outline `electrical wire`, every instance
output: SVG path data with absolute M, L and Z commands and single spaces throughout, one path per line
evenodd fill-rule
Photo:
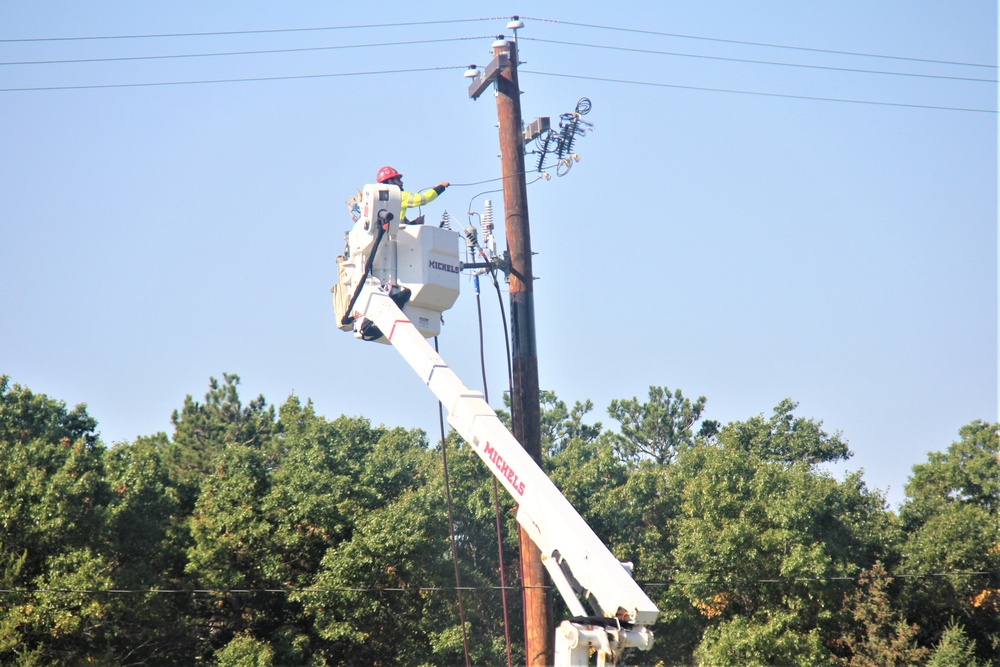
M 0 93 L 10 93 L 155 87 L 283 81 L 364 76 L 428 72 L 463 69 L 468 66 L 439 66 L 433 67 L 303 75 L 293 75 L 202 80 L 71 85 L 10 88 L 0 88 Z M 518 73 L 651 87 L 658 87 L 779 98 L 931 110 L 996 114 L 997 110 L 975 108 L 890 102 L 841 98 L 834 98 L 707 87 L 570 74 L 521 69 Z M 449 187 L 465 187 L 503 180 L 520 174 L 516 174 L 466 183 L 452 183 Z M 498 191 L 490 190 L 475 196 Z
M 478 185 L 493 182 L 500 181 L 527 173 L 529 172 L 519 172 L 513 174 L 477 181 L 465 183 L 451 183 L 449 187 L 465 187 Z M 501 190 L 492 190 L 488 192 L 497 192 Z
M 0 588 L 0 594 L 6 595 L 29 594 L 76 594 L 87 595 L 110 594 L 120 595 L 141 594 L 229 595 L 234 594 L 261 594 L 308 595 L 352 592 L 357 593 L 380 593 L 385 592 L 418 593 L 437 592 L 452 593 L 458 590 L 465 592 L 484 592 L 500 590 L 498 586 L 399 586 L 393 587 L 352 587 L 296 588 L 230 588 L 208 589 L 152 589 L 130 588 L 108 589 L 42 588 Z M 845 576 L 736 579 L 674 580 L 660 581 L 637 581 L 640 587 L 699 586 L 708 585 L 725 586 L 737 584 L 783 584 L 809 582 L 858 581 L 860 576 Z M 881 577 L 888 579 L 913 579 L 1000 576 L 997 571 L 954 571 L 948 572 L 887 574 Z M 503 587 L 507 590 L 520 591 L 528 588 L 553 590 L 554 586 L 544 585 L 537 586 L 510 585 Z
M 247 35 L 293 33 L 434 25 L 504 20 L 509 17 L 480 17 L 478 18 L 422 21 L 294 28 L 174 33 L 62 37 L 19 38 L 0 39 L 0 43 L 17 43 L 168 38 Z M 940 64 L 998 69 L 996 65 L 858 52 L 719 38 L 576 22 L 553 19 L 523 16 L 522 19 L 564 25 L 705 41 L 833 54 Z
M 416 45 L 489 39 L 495 39 L 494 35 L 477 36 L 375 43 L 275 49 L 202 53 L 172 54 L 140 56 L 131 56 L 56 60 L 0 62 L 0 66 L 18 66 L 64 64 L 121 62 L 172 59 L 181 59 L 254 55 L 264 55 L 364 48 L 373 48 Z
M 294 80 L 345 77 L 440 71 L 446 70 L 465 69 L 465 66 L 441 66 L 435 67 L 369 71 L 320 74 L 238 78 L 227 79 L 132 83 L 55 86 L 16 88 L 0 88 L 0 93 L 96 89 L 173 86 L 230 83 L 239 83 Z
M 510 397 L 510 412 L 512 423 L 514 416 L 513 387 L 512 356 L 510 342 L 510 334 L 501 291 L 498 282 L 494 281 L 494 286 L 498 299 L 502 322 L 506 352 L 506 356 L 508 375 L 508 394 Z
M 492 481 L 492 493 L 494 505 L 497 536 L 499 573 L 501 582 L 501 597 L 504 626 L 505 643 L 508 667 L 512 667 L 512 657 L 509 624 L 508 606 L 507 602 L 501 514 L 500 508 L 498 483 L 495 475 L 491 475 Z M 475 275 L 474 280 L 479 336 L 480 357 L 484 399 L 489 404 L 488 386 L 485 359 L 484 332 L 480 292 L 479 276 Z
M 849 51 L 817 48 L 719 38 L 664 32 L 642 29 L 627 28 L 532 17 L 520 16 L 524 20 L 528 20 L 574 26 L 678 38 L 763 47 L 862 57 L 888 59 L 926 63 L 998 69 L 998 65 L 943 60 Z
M 471 198 L 467 209 L 471 212 L 472 205 L 475 200 L 476 199 L 486 194 L 490 194 L 499 192 L 503 192 L 503 188 L 485 191 L 478 193 Z
M 466 66 L 441 66 L 435 67 L 301 75 L 153 82 L 0 88 L 0 93 L 106 89 L 278 81 L 411 73 L 462 69 Z M 930 105 L 764 92 L 685 85 L 527 70 L 520 70 L 522 73 L 655 87 L 663 87 L 714 92 L 817 101 L 978 113 L 997 113 L 991 109 Z M 482 39 L 484 37 L 464 37 L 450 39 L 292 49 L 233 52 L 209 54 L 186 54 L 58 61 L 32 61 L 0 63 L 0 65 L 72 63 L 77 62 L 101 62 L 121 60 L 136 60 L 259 54 L 328 49 L 373 47 Z M 996 83 L 991 79 L 944 76 L 829 67 L 801 64 L 726 58 L 598 45 L 524 37 L 536 41 L 658 54 L 717 59 L 731 61 L 890 75 L 926 77 Z M 452 187 L 464 187 L 505 180 L 512 175 L 466 183 L 451 183 Z
M 229 31 L 120 35 L 60 37 L 0 39 L 0 43 L 52 42 L 65 41 L 84 41 L 191 37 L 222 36 L 311 32 L 359 29 L 434 25 L 486 21 L 505 20 L 506 16 L 486 18 L 458 19 L 389 23 L 315 27 Z
M 738 58 L 684 53 L 586 43 L 554 40 L 530 37 L 521 37 L 521 39 L 553 44 L 595 48 L 647 54 L 671 56 L 765 65 L 826 70 L 851 73 L 927 78 L 988 83 L 997 83 L 997 79 L 914 73 L 839 67 Z
M 346 593 L 382 593 L 386 592 L 415 593 L 441 592 L 452 593 L 458 590 L 465 592 L 473 592 L 497 590 L 496 586 L 410 586 L 400 587 L 347 587 L 292 589 L 275 588 L 187 589 L 69 589 L 47 588 L 30 589 L 14 588 L 0 589 L 0 595 L 30 594 L 71 594 L 88 595 L 109 594 L 120 595 L 143 594 L 231 595 L 238 594 L 273 594 L 290 595 Z M 509 590 L 519 590 L 525 587 L 509 586 Z
M 454 529 L 453 508 L 450 487 L 447 457 L 447 440 L 446 442 L 442 402 L 438 401 L 438 409 L 439 417 L 445 489 L 449 532 L 460 621 L 462 632 L 464 654 L 466 667 L 471 667 L 460 576 L 457 546 Z M 439 353 L 438 337 L 434 335 L 434 352 Z
M 521 69 L 518 74 L 527 74 L 633 85 L 736 94 L 791 99 L 895 107 L 962 112 L 996 114 L 997 110 L 987 109 L 889 102 L 841 98 L 834 98 L 754 91 L 738 90 L 643 81 L 539 71 Z
M 490 179 L 476 183 L 460 184 L 452 184 L 448 187 L 461 187 L 499 180 L 533 173 L 532 171 L 525 171 L 498 178 Z M 471 210 L 473 202 L 478 198 L 486 194 L 490 194 L 499 192 L 503 192 L 503 188 L 480 192 L 473 196 L 468 205 L 470 220 L 472 214 Z M 546 177 L 544 175 L 540 175 L 531 181 L 527 182 L 526 185 L 531 185 Z
M 641 586 L 652 587 L 667 587 L 673 585 L 682 585 L 686 586 L 707 585 L 722 586 L 736 584 L 766 584 L 810 582 L 814 583 L 836 581 L 857 581 L 860 576 L 841 575 L 843 576 L 815 577 L 767 578 L 757 579 L 713 579 L 686 581 L 638 582 Z M 1000 576 L 1000 572 L 980 571 L 956 571 L 954 572 L 919 573 L 901 573 L 880 575 L 879 578 L 894 579 L 911 579 L 982 576 Z

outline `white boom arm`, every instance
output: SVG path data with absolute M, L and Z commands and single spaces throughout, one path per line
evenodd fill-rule
M 372 274 L 356 271 L 341 283 L 355 295 L 349 314 L 339 324 L 353 320 L 355 335 L 359 337 L 373 325 L 415 371 L 447 410 L 449 424 L 465 439 L 518 504 L 516 519 L 540 550 L 543 563 L 575 618 L 563 622 L 556 631 L 555 665 L 588 666 L 590 648 L 595 650 L 599 667 L 627 646 L 647 650 L 654 639 L 648 627 L 656 622 L 659 611 L 632 578 L 622 563 L 618 561 L 499 419 L 480 392 L 469 390 L 424 337 L 436 334 L 418 328 L 397 304 L 397 288 Z M 386 220 L 384 227 L 391 230 L 392 214 L 378 218 L 376 208 L 398 213 L 398 197 L 393 190 L 383 206 L 374 205 L 357 224 L 367 231 L 377 220 Z M 594 613 L 587 615 L 578 595 L 584 596 Z M 439 234 L 446 231 L 428 227 L 417 232 Z M 369 190 L 366 186 L 366 202 L 378 202 Z M 453 233 L 457 251 L 457 233 Z

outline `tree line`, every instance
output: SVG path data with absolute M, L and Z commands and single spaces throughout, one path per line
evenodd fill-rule
M 244 403 L 237 376 L 225 374 L 199 401 L 188 396 L 172 418 L 173 430 L 107 446 L 83 404 L 76 407 L 0 378 L 0 665 L 465 665 L 465 644 L 473 665 L 507 665 L 507 637 L 515 664 L 524 662 L 513 501 L 496 491 L 488 470 L 466 444 L 451 433 L 444 442 L 465 627 L 459 620 L 441 447 L 421 431 L 373 425 L 363 417 L 325 418 L 295 395 L 276 407 L 260 396 Z M 625 653 L 618 664 L 1000 667 L 1000 426 L 979 420 L 960 427 L 957 440 L 913 468 L 898 512 L 855 471 L 837 480 L 823 465 L 850 458 L 848 444 L 785 399 L 771 413 L 724 424 L 702 418 L 707 400 L 652 386 L 646 395 L 612 401 L 607 410 L 616 427 L 588 421 L 591 401 L 568 404 L 543 391 L 543 465 L 552 479 L 619 559 L 634 563 L 634 577 L 662 610 L 652 651 Z

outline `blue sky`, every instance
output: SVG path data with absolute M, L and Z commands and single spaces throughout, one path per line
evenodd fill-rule
M 644 395 L 651 384 L 708 397 L 706 417 L 724 422 L 769 413 L 785 397 L 847 439 L 856 456 L 836 471 L 864 469 L 866 481 L 897 503 L 912 465 L 947 447 L 965 422 L 997 419 L 997 10 L 991 2 L 695 3 L 532 3 L 530 11 L 502 3 L 385 7 L 335 3 L 6 3 L 0 32 L 0 303 L 0 373 L 70 404 L 86 401 L 107 443 L 170 429 L 170 415 L 188 393 L 200 399 L 210 376 L 239 373 L 245 399 L 261 394 L 278 405 L 294 392 L 330 419 L 344 413 L 437 433 L 437 403 L 389 347 L 363 344 L 336 329 L 328 292 L 350 220 L 344 201 L 385 163 L 402 170 L 409 188 L 488 181 L 500 175 L 493 94 L 470 101 L 463 66 L 489 62 L 491 42 L 513 14 L 528 15 L 520 35 L 524 119 L 570 112 L 581 96 L 592 99 L 594 130 L 576 144 L 581 159 L 567 175 L 529 186 L 541 385 L 568 402 L 591 399 L 594 419 L 611 425 L 604 410 L 612 399 Z M 475 298 L 467 282 L 440 338 L 442 354 L 471 387 L 481 387 Z M 454 187 L 422 211 L 432 221 L 446 211 L 461 223 L 491 197 L 502 222 L 502 198 L 495 182 Z M 482 295 L 491 402 L 498 406 L 506 375 L 496 294 Z M 187 36 L 84 40 L 47 38 L 169 35 Z

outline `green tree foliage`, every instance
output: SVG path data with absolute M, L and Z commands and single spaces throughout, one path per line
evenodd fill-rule
M 866 489 L 858 473 L 838 482 L 812 464 L 841 457 L 846 452 L 838 438 L 827 436 L 814 421 L 793 417 L 790 402 L 781 403 L 769 421 L 759 417 L 725 426 L 715 442 L 685 450 L 671 466 L 672 487 L 677 488 L 681 499 L 679 514 L 670 526 L 678 541 L 673 551 L 677 579 L 687 582 L 683 593 L 700 616 L 706 635 L 696 655 L 715 660 L 728 653 L 736 663 L 818 664 L 833 654 L 833 638 L 844 621 L 839 602 L 843 595 L 843 580 L 870 566 L 896 543 L 894 526 L 882 496 Z
M 173 417 L 174 430 L 105 449 L 84 406 L 74 408 L 0 379 L 0 581 L 0 663 L 16 665 L 163 664 L 331 666 L 465 663 L 445 502 L 443 456 L 446 452 L 471 664 L 506 665 L 504 633 L 510 634 L 514 662 L 523 662 L 515 508 L 472 448 L 452 434 L 432 446 L 422 432 L 373 425 L 361 417 L 324 418 L 293 395 L 277 408 L 260 397 L 243 404 L 237 375 L 224 374 L 198 402 L 188 396 Z M 851 456 L 843 438 L 824 432 L 821 421 L 795 416 L 796 403 L 783 400 L 771 414 L 722 425 L 703 418 L 706 402 L 665 387 L 650 387 L 647 399 L 617 399 L 607 408 L 616 429 L 588 420 L 594 407 L 588 400 L 569 406 L 549 391 L 542 394 L 543 467 L 618 558 L 633 562 L 635 576 L 662 610 L 652 652 L 625 655 L 618 664 L 783 665 L 946 665 L 996 667 L 1000 612 L 997 425 L 976 421 L 960 430 L 961 440 L 915 468 L 899 518 L 856 472 L 835 480 L 820 465 Z M 505 628 L 500 575 L 510 590 Z
M 696 665 L 738 665 L 750 667 L 799 667 L 824 666 L 830 664 L 829 652 L 824 646 L 818 628 L 804 628 L 799 615 L 789 611 L 767 611 L 751 616 L 741 616 L 708 628 L 694 653 Z
M 593 410 L 593 403 L 588 400 L 583 402 L 577 401 L 571 409 L 551 391 L 541 390 L 540 395 L 540 414 L 542 445 L 547 456 L 556 456 L 569 442 L 591 442 L 601 434 L 602 426 L 600 422 L 590 425 L 583 422 L 584 417 Z
M 960 439 L 943 452 L 930 453 L 927 463 L 917 465 L 906 487 L 907 500 L 900 511 L 907 535 L 900 568 L 907 573 L 929 575 L 907 579 L 903 593 L 909 616 L 921 618 L 922 640 L 927 644 L 937 643 L 955 623 L 959 624 L 975 647 L 978 657 L 1000 665 L 1000 576 L 1000 426 L 976 420 L 960 429 Z
M 853 630 L 845 634 L 842 641 L 850 654 L 840 662 L 847 667 L 905 667 L 921 664 L 928 652 L 926 648 L 917 645 L 918 626 L 907 623 L 898 610 L 894 609 L 889 591 L 891 581 L 880 562 L 859 576 L 857 589 L 848 597 L 847 606 L 856 624 Z
M 624 461 L 636 461 L 646 456 L 659 465 L 668 464 L 678 453 L 692 444 L 695 434 L 691 429 L 699 419 L 706 403 L 705 397 L 700 397 L 692 404 L 679 389 L 671 393 L 668 387 L 650 386 L 647 402 L 640 402 L 638 398 L 612 400 L 607 412 L 620 423 L 620 432 L 614 439 L 617 453 Z M 710 421 L 703 424 L 702 435 L 711 435 L 719 425 Z
M 792 413 L 799 405 L 790 399 L 784 399 L 774 409 L 773 415 L 766 421 L 762 415 L 740 422 L 734 422 L 726 427 L 722 435 L 728 447 L 743 449 L 758 456 L 763 460 L 789 464 L 815 464 L 845 460 L 852 456 L 847 445 L 838 434 L 830 435 L 821 429 L 822 422 L 804 418 L 797 418 Z
M 85 405 L 67 411 L 65 404 L 11 383 L 6 376 L 0 378 L 0 509 L 3 529 L 0 569 L 4 589 L 82 589 L 107 586 L 108 564 L 96 562 L 91 546 L 93 536 L 101 533 L 102 516 L 109 497 L 103 477 L 102 447 L 93 431 L 97 424 L 86 413 Z M 73 645 L 83 642 L 95 643 L 100 633 L 100 602 L 82 595 L 68 595 L 59 600 L 55 594 L 29 593 L 9 599 L 0 612 L 0 663 L 43 664 L 74 655 Z M 88 654 L 94 657 L 103 654 L 94 648 Z
M 225 647 L 216 654 L 216 666 L 221 667 L 274 667 L 274 652 L 270 645 L 266 642 L 256 639 L 251 634 L 240 634 L 232 639 Z
M 914 466 L 913 474 L 906 487 L 908 501 L 903 516 L 909 522 L 919 522 L 922 516 L 935 512 L 940 505 L 961 503 L 976 506 L 995 516 L 1000 512 L 1000 425 L 977 420 L 959 429 L 960 440 L 950 445 L 946 452 L 931 452 L 928 456 L 928 462 Z
M 179 613 L 173 601 L 157 596 L 126 596 L 105 592 L 139 584 L 156 589 L 170 570 L 169 548 L 164 549 L 173 510 L 171 497 L 164 494 L 165 471 L 154 461 L 107 451 L 96 438 L 96 424 L 82 405 L 67 411 L 65 404 L 11 383 L 0 377 L 0 511 L 2 518 L 0 575 L 3 589 L 31 591 L 9 595 L 0 611 L 0 663 L 29 665 L 72 664 L 90 661 L 106 664 L 142 663 L 167 645 L 174 649 L 160 663 L 184 664 L 184 637 L 176 632 L 176 625 L 162 621 Z
M 975 643 L 967 635 L 961 626 L 954 622 L 946 628 L 940 641 L 931 654 L 926 667 L 978 667 L 983 664 L 975 657 Z
M 210 472 L 213 460 L 226 445 L 233 444 L 260 448 L 269 442 L 277 427 L 274 406 L 268 406 L 263 396 L 259 396 L 244 407 L 238 394 L 239 376 L 234 374 L 223 374 L 222 384 L 212 377 L 203 403 L 196 402 L 188 395 L 181 410 L 173 413 L 172 420 L 175 430 L 172 440 L 163 453 L 171 471 L 172 478 L 179 488 L 181 501 L 188 512 L 192 504 L 202 478 Z

